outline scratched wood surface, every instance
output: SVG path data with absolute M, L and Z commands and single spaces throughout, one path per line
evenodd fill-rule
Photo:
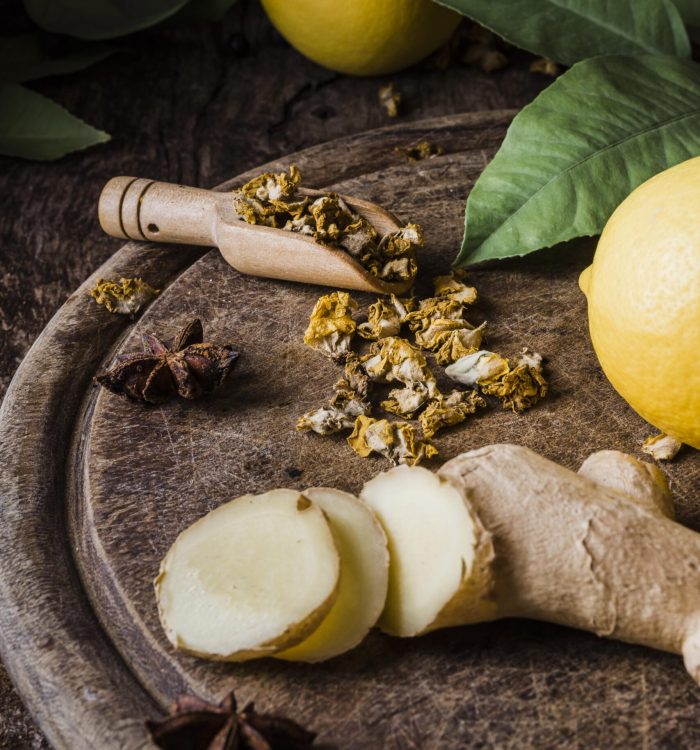
M 0 629 L 3 653 L 21 693 L 53 744 L 60 748 L 148 748 L 141 718 L 156 715 L 182 690 L 215 699 L 234 686 L 243 700 L 255 699 L 260 708 L 282 711 L 319 730 L 323 744 L 346 748 L 696 747 L 700 739 L 699 695 L 678 658 L 552 626 L 518 620 L 449 630 L 411 641 L 374 634 L 354 652 L 322 665 L 296 665 L 266 661 L 237 665 L 212 664 L 174 653 L 163 636 L 157 618 L 151 583 L 160 559 L 179 532 L 206 511 L 243 492 L 326 484 L 353 491 L 387 465 L 382 459 L 359 459 L 339 439 L 297 434 L 292 427 L 298 414 L 322 401 L 338 374 L 335 365 L 301 344 L 308 314 L 322 288 L 244 277 L 226 265 L 217 252 L 150 247 L 129 243 L 99 273 L 114 276 L 141 273 L 165 290 L 135 323 L 110 316 L 86 297 L 90 279 L 71 297 L 32 349 L 7 393 L 0 424 L 0 514 L 6 536 L 0 552 Z M 606 447 L 635 451 L 649 428 L 618 398 L 601 373 L 587 341 L 584 302 L 575 280 L 592 255 L 590 242 L 473 272 L 481 297 L 471 316 L 474 322 L 489 320 L 489 345 L 509 355 L 526 345 L 545 354 L 553 394 L 522 417 L 495 408 L 436 440 L 443 460 L 487 442 L 522 442 L 574 469 L 590 451 Z M 276 161 L 273 168 L 299 164 L 309 185 L 331 188 L 390 206 L 401 219 L 419 221 L 427 232 L 418 293 L 427 293 L 431 274 L 446 269 L 459 242 L 461 207 L 471 184 L 501 141 L 510 112 L 457 115 L 353 136 Z M 204 320 L 207 339 L 234 343 L 243 352 L 232 378 L 221 391 L 199 402 L 148 408 L 90 388 L 90 377 L 120 352 L 139 348 L 142 331 L 168 336 L 195 314 Z M 681 520 L 698 528 L 700 457 L 689 450 L 668 468 Z M 442 157 L 409 165 L 392 149 L 426 137 L 446 149 Z

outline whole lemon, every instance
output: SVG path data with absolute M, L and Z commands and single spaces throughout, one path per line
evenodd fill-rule
M 663 432 L 696 448 L 700 447 L 700 158 L 694 158 L 670 168 L 648 180 L 630 194 L 611 216 L 600 238 L 592 265 L 582 273 L 579 283 L 587 297 L 591 340 L 605 374 L 618 392 L 644 419 Z
M 421 60 L 447 41 L 461 19 L 460 15 L 429 0 L 262 0 L 262 4 L 272 23 L 291 45 L 310 59 L 330 69 L 354 75 L 377 75 L 395 72 Z

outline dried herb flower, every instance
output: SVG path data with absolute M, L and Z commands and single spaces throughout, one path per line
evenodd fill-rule
M 475 413 L 478 408 L 486 407 L 486 402 L 475 390 L 461 391 L 455 391 L 448 395 L 440 395 L 430 403 L 420 416 L 419 420 L 423 434 L 427 438 L 431 438 L 442 428 L 455 425 L 462 422 L 470 415 Z
M 306 750 L 313 745 L 316 735 L 289 719 L 269 714 L 257 714 L 252 702 L 239 712 L 234 694 L 230 692 L 219 704 L 212 704 L 191 696 L 182 696 L 172 705 L 169 718 L 158 721 L 147 721 L 146 726 L 152 740 L 156 746 L 165 750 Z
M 421 301 L 419 309 L 408 314 L 405 319 L 409 326 L 415 333 L 416 344 L 424 349 L 438 352 L 437 358 L 438 364 L 446 364 L 479 349 L 486 323 L 476 328 L 463 318 L 463 303 L 446 295 Z
M 136 352 L 117 356 L 115 365 L 106 372 L 95 377 L 95 382 L 115 393 L 137 400 L 155 404 L 162 403 L 177 395 L 186 399 L 194 399 L 217 388 L 231 371 L 239 354 L 229 345 L 219 345 L 203 342 L 203 331 L 200 319 L 195 319 L 178 332 L 170 347 L 152 334 L 144 334 L 143 339 L 148 352 Z
M 378 420 L 365 416 L 358 416 L 353 432 L 346 441 L 358 455 L 365 457 L 374 452 L 381 454 L 396 464 L 417 465 L 421 460 L 430 458 L 438 454 L 438 450 L 428 441 L 420 440 L 414 427 L 407 422 L 390 422 L 386 419 Z
M 465 385 L 478 387 L 484 394 L 498 397 L 505 408 L 509 408 L 516 412 L 521 412 L 532 406 L 544 397 L 549 389 L 542 372 L 542 357 L 525 349 L 519 358 L 511 365 L 506 359 L 495 353 L 482 350 L 465 356 L 446 368 L 445 373 L 453 379 Z
M 232 192 L 234 208 L 242 219 L 248 222 L 308 235 L 317 242 L 344 250 L 359 262 L 368 272 L 387 281 L 406 280 L 416 275 L 416 248 L 424 243 L 420 227 L 410 224 L 381 238 L 374 227 L 339 196 L 333 193 L 314 199 L 297 195 L 302 175 L 293 164 L 289 173 L 264 173 Z
M 440 330 L 440 322 L 434 323 L 435 342 L 437 346 L 435 353 L 436 363 L 445 366 L 479 349 L 483 340 L 483 336 L 486 325 L 486 321 L 476 328 L 467 323 L 464 327 L 449 329 L 455 322 L 447 321 L 446 327 Z
M 556 77 L 560 71 L 558 66 L 554 60 L 544 57 L 539 57 L 530 64 L 530 71 L 550 77 Z
M 370 383 L 367 375 L 362 368 L 360 361 L 356 354 L 351 352 L 345 364 L 345 376 L 335 383 L 333 396 L 328 404 L 314 411 L 304 414 L 297 423 L 296 429 L 300 431 L 312 431 L 323 435 L 332 434 L 340 431 L 353 429 L 357 416 L 370 414 L 372 409 L 371 403 L 367 399 Z
M 664 433 L 660 433 L 656 435 L 647 437 L 642 443 L 641 451 L 651 456 L 656 460 L 669 461 L 673 460 L 682 447 L 682 443 L 676 439 Z
M 507 373 L 510 369 L 506 359 L 495 353 L 483 350 L 464 356 L 446 368 L 445 373 L 452 379 L 464 385 L 473 387 L 482 382 L 496 381 Z
M 362 357 L 363 368 L 371 380 L 388 383 L 398 382 L 410 388 L 422 384 L 426 385 L 430 397 L 438 393 L 435 378 L 427 363 L 425 356 L 411 345 L 407 340 L 396 337 L 388 337 L 372 343 L 368 354 Z
M 350 345 L 357 326 L 351 314 L 357 307 L 355 300 L 346 292 L 337 291 L 321 297 L 317 302 L 311 314 L 309 324 L 304 336 L 304 343 L 326 354 L 332 358 L 338 360 L 345 358 L 350 350 Z
M 444 148 L 435 145 L 426 140 L 423 140 L 413 145 L 404 147 L 395 147 L 394 152 L 404 155 L 409 162 L 417 162 L 422 160 L 439 156 L 444 154 Z
M 462 62 L 468 65 L 473 65 L 480 68 L 483 72 L 490 73 L 501 69 L 508 64 L 508 58 L 497 46 L 498 42 L 497 38 L 491 31 L 475 24 L 468 29 L 466 36 L 469 42 L 461 57 Z
M 387 114 L 390 118 L 394 118 L 398 116 L 402 98 L 401 94 L 396 88 L 393 81 L 378 90 L 378 97 L 380 105 L 384 108 Z
M 454 271 L 447 275 L 437 276 L 433 278 L 434 292 L 434 297 L 445 297 L 459 302 L 464 305 L 470 305 L 476 302 L 477 298 L 477 291 L 475 287 L 468 286 L 461 280 L 466 275 L 461 271 Z
M 401 299 L 392 294 L 388 301 L 380 298 L 368 308 L 368 320 L 358 326 L 357 331 L 363 338 L 377 340 L 398 334 L 407 314 L 415 308 L 415 299 Z
M 483 393 L 498 397 L 501 401 L 504 408 L 508 408 L 517 413 L 521 412 L 533 406 L 548 393 L 548 385 L 542 373 L 542 357 L 538 354 L 525 351 L 510 370 L 501 377 L 492 381 L 480 382 L 479 387 Z
M 105 279 L 98 279 L 95 286 L 90 293 L 97 303 L 104 306 L 111 313 L 134 315 L 146 304 L 156 297 L 161 291 L 152 287 L 141 278 L 122 278 L 117 282 Z
M 436 388 L 432 387 L 425 383 L 417 383 L 413 385 L 400 388 L 393 389 L 388 393 L 388 398 L 382 401 L 380 405 L 384 410 L 402 417 L 410 418 L 426 403 L 437 394 Z

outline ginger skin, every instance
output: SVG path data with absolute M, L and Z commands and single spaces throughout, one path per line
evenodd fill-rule
M 624 454 L 607 450 L 589 457 L 578 474 L 544 458 L 526 448 L 512 445 L 494 445 L 464 453 L 442 466 L 438 475 L 463 491 L 466 501 L 488 531 L 495 551 L 493 587 L 489 594 L 495 604 L 495 618 L 521 617 L 552 622 L 593 632 L 599 635 L 683 655 L 686 668 L 696 683 L 700 684 L 700 534 L 673 521 L 670 497 L 661 472 Z

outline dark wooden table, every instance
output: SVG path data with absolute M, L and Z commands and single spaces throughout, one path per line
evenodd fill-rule
M 465 111 L 521 107 L 550 81 L 528 70 L 531 58 L 513 50 L 507 69 L 489 75 L 454 61 L 445 71 L 426 63 L 390 77 L 359 79 L 333 73 L 310 62 L 291 49 L 270 26 L 255 0 L 241 0 L 221 24 L 198 23 L 185 28 L 151 30 L 119 42 L 122 51 L 91 69 L 75 75 L 43 80 L 30 85 L 114 136 L 110 143 L 47 164 L 0 157 L 0 397 L 4 394 L 16 368 L 38 334 L 69 294 L 121 244 L 101 233 L 94 209 L 103 183 L 114 174 L 129 174 L 206 187 L 288 152 L 392 122 L 377 102 L 378 87 L 393 79 L 404 98 L 400 118 L 414 120 Z M 45 748 L 49 746 L 26 712 L 5 671 L 0 666 L 0 748 Z M 16 2 L 0 2 L 3 31 L 22 31 L 28 24 Z

